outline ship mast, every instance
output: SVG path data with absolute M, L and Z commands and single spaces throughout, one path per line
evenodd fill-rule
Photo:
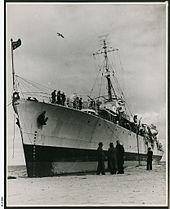
M 104 66 L 105 70 L 105 76 L 107 80 L 108 97 L 108 101 L 112 101 L 113 100 L 112 93 L 113 91 L 114 98 L 118 98 L 117 97 L 116 93 L 112 85 L 110 75 L 109 63 L 108 56 L 108 52 L 116 51 L 119 49 L 108 49 L 107 46 L 105 38 L 103 41 L 103 45 L 102 49 L 104 50 L 100 51 L 100 50 L 97 52 L 92 54 L 95 55 L 104 54 L 104 58 L 105 64 Z
M 103 47 L 104 51 L 105 65 L 106 77 L 108 85 L 108 93 L 109 101 L 112 101 L 112 88 L 113 90 L 114 91 L 114 89 L 113 89 L 111 81 L 110 76 L 109 66 L 108 62 L 107 49 L 106 41 L 104 39 L 103 42 L 104 46 Z M 116 97 L 115 93 L 115 91 L 114 94 Z

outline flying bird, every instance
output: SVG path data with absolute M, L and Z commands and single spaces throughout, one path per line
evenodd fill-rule
M 57 35 L 62 37 L 63 38 L 65 37 L 60 33 L 58 31 Z

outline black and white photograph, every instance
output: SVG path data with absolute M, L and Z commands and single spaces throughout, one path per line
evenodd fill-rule
M 6 2 L 5 26 L 6 66 L 5 72 L 6 78 L 6 202 L 6 207 L 61 206 L 109 206 L 113 207 L 168 206 L 168 150 L 167 127 L 167 65 L 167 42 L 168 2 L 118 3 L 103 3 L 95 2 L 91 3 L 45 2 L 12 2 Z

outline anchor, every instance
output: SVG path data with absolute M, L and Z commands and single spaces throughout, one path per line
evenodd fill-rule
M 46 123 L 48 119 L 49 118 L 45 116 L 46 112 L 47 111 L 43 111 L 38 117 L 37 119 L 38 127 L 42 127 L 43 125 L 47 125 L 47 123 Z

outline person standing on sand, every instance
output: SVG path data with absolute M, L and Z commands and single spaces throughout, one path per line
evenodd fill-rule
M 123 174 L 124 172 L 123 163 L 124 165 L 124 149 L 123 145 L 120 144 L 119 140 L 115 141 L 117 142 L 116 149 L 117 147 L 117 158 L 118 170 L 118 174 Z
M 150 147 L 148 148 L 147 157 L 147 170 L 152 170 L 152 160 L 153 152 L 152 152 Z
M 112 142 L 111 141 L 110 146 L 108 150 L 108 167 L 109 169 L 111 174 L 116 174 L 116 170 L 117 168 L 116 163 L 117 165 L 117 160 L 116 153 L 117 155 L 116 151 L 116 147 L 115 149 L 114 146 Z
M 105 176 L 105 163 L 104 165 L 105 156 L 104 152 L 102 148 L 103 147 L 103 143 L 101 142 L 98 144 L 99 146 L 97 150 L 97 154 L 98 164 L 97 171 L 97 175 L 100 175 L 101 172 L 103 176 L 104 174 Z

